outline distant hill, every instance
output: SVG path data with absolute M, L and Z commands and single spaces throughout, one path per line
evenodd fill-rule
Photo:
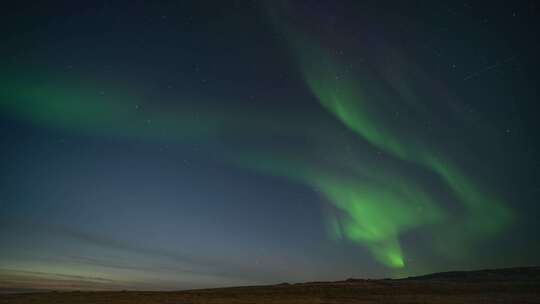
M 285 287 L 289 286 L 308 285 L 357 284 L 367 284 L 372 283 L 376 284 L 387 283 L 394 283 L 402 281 L 435 281 L 458 282 L 464 283 L 473 282 L 531 282 L 536 281 L 540 282 L 540 267 L 535 266 L 531 267 L 519 267 L 511 268 L 489 269 L 466 271 L 454 271 L 433 273 L 419 276 L 414 276 L 398 279 L 373 279 L 351 278 L 341 281 L 318 281 L 298 283 L 293 284 L 285 283 L 278 284 L 273 286 L 280 286 Z
M 492 269 L 469 271 L 457 271 L 443 272 L 405 278 L 401 280 L 424 280 L 447 281 L 480 281 L 484 282 L 489 281 L 540 281 L 540 267 L 518 267 L 514 268 Z

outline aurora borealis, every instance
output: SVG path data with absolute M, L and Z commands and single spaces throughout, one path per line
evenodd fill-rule
M 65 2 L 10 7 L 5 21 L 0 76 L 0 113 L 2 128 L 0 243 L 0 289 L 172 289 L 370 277 L 398 277 L 437 271 L 532 265 L 538 263 L 538 178 L 537 63 L 538 39 L 528 29 L 538 10 L 530 3 L 494 4 L 486 11 L 480 4 L 427 2 L 421 9 L 389 2 L 303 1 L 106 3 L 86 4 Z

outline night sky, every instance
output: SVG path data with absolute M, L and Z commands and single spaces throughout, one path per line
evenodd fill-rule
M 0 54 L 0 289 L 132 289 L 158 290 L 362 278 L 401 277 L 439 271 L 536 265 L 540 264 L 540 206 L 539 74 L 540 34 L 535 23 L 540 8 L 536 1 L 427 1 L 423 2 L 397 1 L 34 1 L 2 6 Z

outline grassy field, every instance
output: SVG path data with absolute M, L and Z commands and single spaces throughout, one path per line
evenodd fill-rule
M 19 304 L 33 303 L 38 304 L 76 304 L 81 303 L 144 304 L 234 303 L 428 303 L 540 303 L 540 280 L 538 280 L 538 267 L 528 272 L 512 270 L 511 274 L 492 271 L 478 275 L 477 272 L 450 273 L 402 280 L 350 280 L 338 282 L 329 282 L 276 285 L 197 290 L 176 292 L 137 292 L 133 291 L 103 292 L 52 292 L 0 295 L 0 303 Z

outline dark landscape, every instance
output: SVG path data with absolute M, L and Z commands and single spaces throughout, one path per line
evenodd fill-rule
M 0 300 L 2 304 L 50 303 L 67 304 L 90 303 L 117 304 L 131 303 L 158 304 L 209 303 L 523 303 L 540 303 L 540 267 L 527 267 L 490 270 L 446 272 L 402 279 L 383 279 L 375 280 L 355 279 L 333 282 L 315 282 L 292 284 L 285 283 L 265 286 L 253 286 L 195 290 L 172 292 L 145 292 L 141 291 L 95 292 L 44 292 L 1 295 Z

